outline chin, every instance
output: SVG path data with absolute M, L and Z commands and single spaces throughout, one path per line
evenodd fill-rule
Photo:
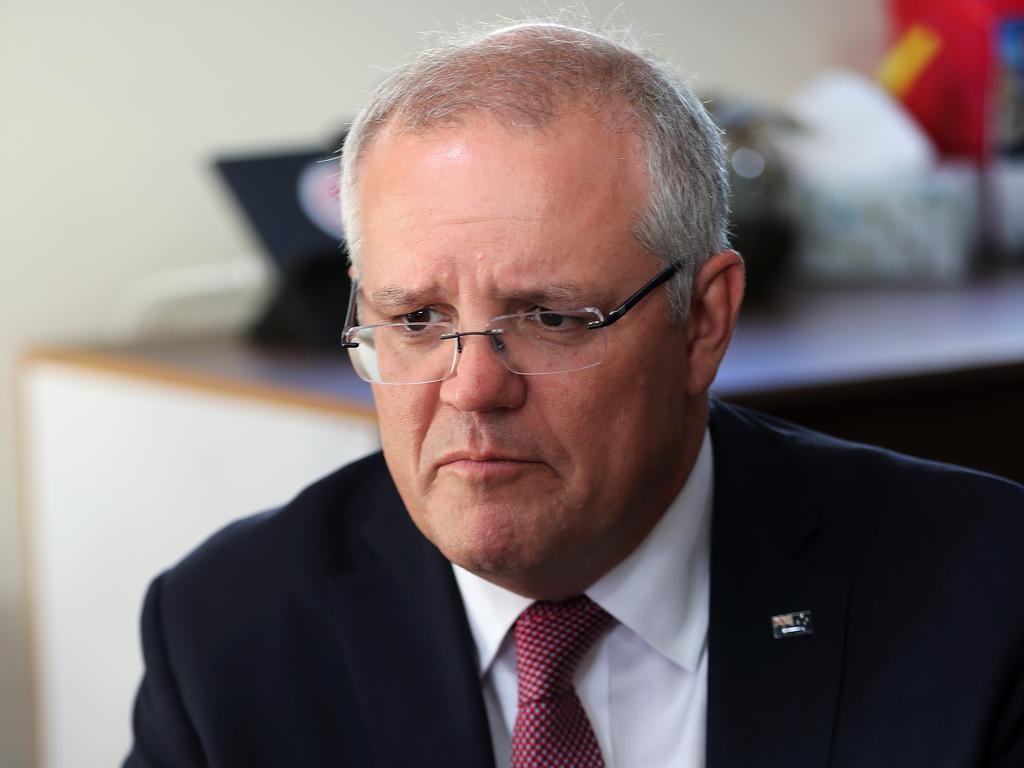
M 422 521 L 414 519 L 426 537 L 434 543 L 446 558 L 465 569 L 482 576 L 506 574 L 510 576 L 535 568 L 544 558 L 542 542 L 550 542 L 551 538 L 531 525 L 529 519 L 534 515 L 524 514 L 521 505 L 488 503 L 475 504 L 463 502 L 444 506 L 445 511 L 433 514 L 428 509 Z

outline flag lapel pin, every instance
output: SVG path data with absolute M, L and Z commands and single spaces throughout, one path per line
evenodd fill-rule
M 771 619 L 772 629 L 774 639 L 780 639 L 803 636 L 813 634 L 813 626 L 811 610 L 803 610 L 795 612 L 773 615 Z

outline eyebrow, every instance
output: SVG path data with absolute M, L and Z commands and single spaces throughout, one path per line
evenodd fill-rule
M 383 312 L 393 312 L 399 309 L 405 309 L 411 307 L 420 307 L 431 303 L 436 300 L 437 290 L 433 288 L 427 289 L 407 289 L 394 286 L 387 286 L 379 290 L 364 294 L 371 305 Z
M 516 294 L 516 297 L 540 305 L 552 304 L 567 307 L 578 307 L 593 300 L 593 291 L 588 291 L 577 285 L 573 284 L 562 283 L 549 285 L 541 289 Z
M 560 283 L 523 291 L 510 291 L 499 294 L 498 299 L 518 299 L 540 305 L 560 305 L 564 307 L 579 307 L 596 301 L 592 292 L 572 283 Z M 437 287 L 411 289 L 394 286 L 387 286 L 363 295 L 378 312 L 394 313 L 400 310 L 425 306 L 437 302 L 440 291 Z

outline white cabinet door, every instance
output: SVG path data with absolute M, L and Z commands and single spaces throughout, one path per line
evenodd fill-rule
M 73 768 L 118 765 L 130 746 L 130 712 L 142 669 L 138 625 L 142 597 L 150 579 L 232 519 L 281 504 L 318 477 L 380 447 L 373 416 L 188 386 L 41 358 L 28 361 L 22 379 L 28 582 L 34 650 L 35 707 L 41 768 Z

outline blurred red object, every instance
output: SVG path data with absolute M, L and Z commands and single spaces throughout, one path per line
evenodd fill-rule
M 999 32 L 1002 24 L 1024 18 L 1024 0 L 889 0 L 892 29 L 891 47 L 879 74 L 881 83 L 904 103 L 946 157 L 966 158 L 985 166 L 993 150 L 994 112 L 999 106 L 996 91 L 1000 84 Z

